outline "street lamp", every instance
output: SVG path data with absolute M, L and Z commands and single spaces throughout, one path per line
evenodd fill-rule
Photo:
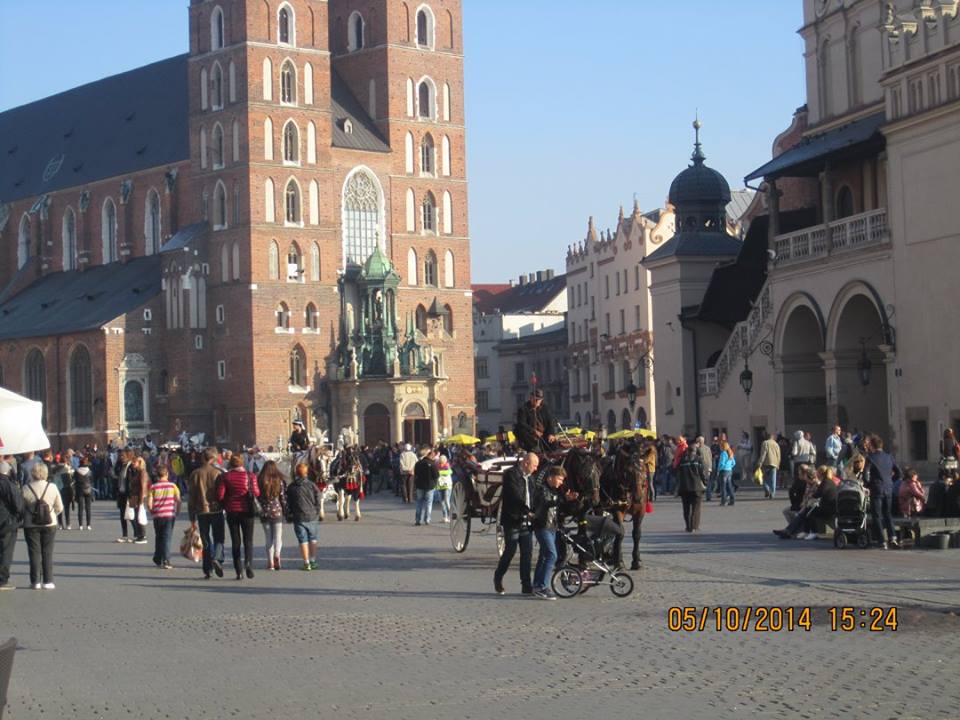
M 867 354 L 866 347 L 866 341 L 861 338 L 862 353 L 857 365 L 859 379 L 861 386 L 865 388 L 870 384 L 871 378 L 872 364 Z
M 637 386 L 631 381 L 629 385 L 626 388 L 627 397 L 631 411 L 635 408 L 637 396 Z
M 745 358 L 744 370 L 740 373 L 739 380 L 741 385 L 748 399 L 753 389 L 753 374 L 749 367 L 747 360 Z

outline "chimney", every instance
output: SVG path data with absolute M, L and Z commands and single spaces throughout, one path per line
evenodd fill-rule
M 535 273 L 529 273 L 527 278 L 529 283 L 533 283 L 536 281 L 536 277 Z
M 510 287 L 514 287 L 515 285 L 515 280 L 511 278 L 509 281 L 509 285 Z
M 536 280 L 539 284 L 539 282 L 543 282 L 544 278 L 544 274 L 543 271 L 537 271 L 536 274 Z
M 545 278 L 546 280 L 550 280 L 554 278 L 554 270 L 552 269 L 547 269 L 545 272 Z
M 519 277 L 519 285 L 522 286 L 526 284 L 526 276 L 522 274 Z

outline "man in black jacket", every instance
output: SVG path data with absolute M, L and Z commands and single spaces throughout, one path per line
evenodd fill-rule
M 0 591 L 15 589 L 9 582 L 10 569 L 17 537 L 17 531 L 23 511 L 23 495 L 12 477 L 12 469 L 9 463 L 0 461 Z
M 303 563 L 303 570 L 308 571 L 317 569 L 316 557 L 318 544 L 319 518 L 321 499 L 317 485 L 309 480 L 307 464 L 301 463 L 296 466 L 294 480 L 286 490 L 287 516 L 294 526 L 294 530 L 299 544 Z
M 431 519 L 433 500 L 439 477 L 439 470 L 436 463 L 437 455 L 436 451 L 427 445 L 420 450 L 420 458 L 414 467 L 414 484 L 416 496 L 415 526 L 429 525 Z
M 899 546 L 892 523 L 893 482 L 903 475 L 892 456 L 884 451 L 883 440 L 877 435 L 869 435 L 864 442 L 867 451 L 864 484 L 870 489 L 870 512 L 872 529 L 879 540 L 883 549 Z M 886 530 L 886 542 L 882 541 Z
M 536 389 L 531 392 L 530 399 L 518 410 L 516 423 L 514 429 L 518 444 L 528 452 L 538 452 L 549 447 L 556 441 L 557 425 L 543 399 L 544 395 L 542 390 Z
M 500 503 L 501 523 L 505 541 L 505 547 L 494 574 L 494 588 L 499 595 L 505 594 L 503 580 L 519 545 L 520 553 L 520 564 L 519 568 L 522 594 L 532 594 L 531 570 L 532 558 L 532 499 L 535 493 L 534 476 L 539 464 L 539 457 L 532 452 L 527 452 L 522 458 L 519 464 L 508 471 L 503 478 Z

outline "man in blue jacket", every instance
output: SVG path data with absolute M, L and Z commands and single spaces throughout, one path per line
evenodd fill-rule
M 873 433 L 864 440 L 867 453 L 863 484 L 870 490 L 870 511 L 872 528 L 877 538 L 881 541 L 883 549 L 899 546 L 893 528 L 891 506 L 893 499 L 893 481 L 901 476 L 901 472 L 892 456 L 884 451 L 882 438 Z M 883 530 L 886 530 L 886 542 L 883 541 Z

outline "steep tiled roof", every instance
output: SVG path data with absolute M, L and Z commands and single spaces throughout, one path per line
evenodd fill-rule
M 9 202 L 95 181 L 183 161 L 189 158 L 187 55 L 181 55 L 66 91 L 0 114 L 0 202 Z
M 485 314 L 502 313 L 525 313 L 540 312 L 555 299 L 566 288 L 566 275 L 556 275 L 552 279 L 512 286 L 507 285 L 497 293 L 486 289 L 494 286 L 474 286 L 474 304 L 478 311 Z
M 335 70 L 331 70 L 332 119 L 333 123 L 332 143 L 334 147 L 377 152 L 389 152 L 390 148 L 372 120 L 353 95 L 346 83 Z M 351 127 L 351 132 L 346 131 L 348 120 Z
M 156 255 L 133 259 L 126 263 L 117 262 L 93 267 L 84 271 L 57 272 L 45 276 L 0 305 L 0 340 L 58 335 L 96 329 L 117 317 L 138 308 L 161 292 L 161 257 Z

